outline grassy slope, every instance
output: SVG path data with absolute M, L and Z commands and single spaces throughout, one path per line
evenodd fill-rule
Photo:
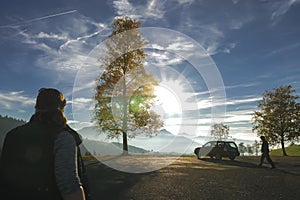
M 300 156 L 300 145 L 293 145 L 295 146 L 290 146 L 285 148 L 288 156 Z M 270 153 L 271 156 L 280 156 L 284 155 L 282 153 L 282 149 L 275 149 L 277 150 L 272 150 Z

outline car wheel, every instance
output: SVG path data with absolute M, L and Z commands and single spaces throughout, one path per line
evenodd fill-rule
M 222 157 L 218 152 L 215 156 L 216 159 L 218 160 L 222 160 Z
M 234 160 L 235 158 L 235 156 L 230 156 L 230 158 L 229 156 L 230 160 Z

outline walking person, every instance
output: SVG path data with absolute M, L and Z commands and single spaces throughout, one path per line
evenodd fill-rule
M 0 198 L 14 200 L 25 199 L 38 200 L 36 199 L 51 200 L 86 200 L 85 193 L 82 182 L 85 181 L 85 172 L 80 153 L 79 145 L 82 141 L 78 133 L 72 129 L 67 124 L 67 120 L 64 114 L 64 109 L 66 105 L 66 100 L 63 94 L 58 90 L 51 88 L 40 89 L 36 100 L 35 113 L 31 118 L 29 122 L 12 130 L 7 134 L 4 142 L 0 165 L 1 187 Z
M 262 144 L 261 151 L 262 153 L 260 161 L 259 167 L 262 167 L 262 165 L 264 161 L 265 157 L 267 161 L 271 164 L 272 168 L 275 168 L 275 166 L 272 160 L 269 155 L 269 145 L 265 138 L 265 136 L 261 136 L 260 139 L 262 140 Z

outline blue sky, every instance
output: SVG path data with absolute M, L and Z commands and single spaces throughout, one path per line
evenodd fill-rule
M 38 89 L 42 87 L 55 87 L 62 91 L 69 101 L 66 111 L 67 116 L 73 124 L 89 124 L 88 118 L 78 120 L 73 114 L 72 106 L 87 103 L 87 99 L 78 95 L 74 97 L 74 84 L 78 86 L 79 74 L 86 59 L 94 49 L 110 32 L 110 27 L 115 16 L 125 15 L 138 18 L 143 23 L 143 27 L 158 27 L 176 31 L 185 34 L 203 47 L 215 64 L 222 78 L 226 95 L 226 114 L 223 122 L 231 127 L 230 132 L 234 137 L 248 139 L 255 139 L 256 135 L 251 132 L 251 115 L 256 108 L 259 100 L 265 90 L 272 90 L 276 87 L 290 84 L 299 94 L 300 88 L 299 78 L 300 74 L 300 22 L 300 0 L 273 1 L 261 0 L 212 0 L 208 1 L 200 0 L 168 0 L 132 1 L 128 0 L 110 1 L 88 0 L 90 1 L 74 0 L 33 1 L 11 0 L 1 2 L 0 13 L 0 114 L 28 120 L 33 112 Z M 202 120 L 182 124 L 182 131 L 188 133 L 191 127 L 202 127 L 203 131 L 208 130 L 211 115 L 209 113 L 214 105 L 209 105 L 210 97 L 204 79 L 194 77 L 191 65 L 191 70 L 185 70 L 184 77 L 186 82 L 192 85 L 194 93 L 190 91 L 185 94 L 193 99 L 198 108 L 188 109 L 183 116 L 189 119 L 198 117 Z M 189 68 L 188 63 L 182 60 L 176 62 L 176 56 L 163 52 L 150 52 L 150 58 L 155 58 L 157 62 L 167 62 L 178 71 Z M 184 44 L 174 40 L 175 46 L 184 48 Z M 185 91 L 177 90 L 178 96 Z M 83 113 L 85 107 L 79 107 Z

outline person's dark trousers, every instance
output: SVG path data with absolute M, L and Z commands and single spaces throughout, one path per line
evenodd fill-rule
M 264 159 L 266 158 L 267 161 L 271 164 L 272 168 L 275 168 L 275 166 L 273 162 L 268 153 L 263 153 L 261 156 L 260 166 L 262 166 Z

